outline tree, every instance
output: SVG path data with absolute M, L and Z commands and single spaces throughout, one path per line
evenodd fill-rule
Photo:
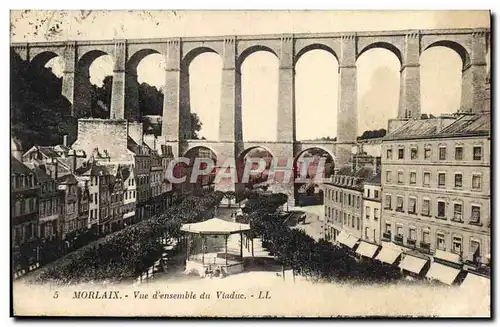
M 224 197 L 228 200 L 228 207 L 230 207 L 231 203 L 232 200 L 236 198 L 236 192 L 232 191 L 227 191 L 224 193 Z
M 377 130 L 370 130 L 363 132 L 363 134 L 357 138 L 358 140 L 371 139 L 376 138 L 380 138 L 385 136 L 387 132 L 385 129 L 381 129 Z
M 75 118 L 71 116 L 71 104 L 61 93 L 62 80 L 54 75 L 50 68 L 32 66 L 21 58 L 15 52 L 11 51 L 10 64 L 11 68 L 10 83 L 11 87 L 10 92 L 11 128 L 12 136 L 18 139 L 24 149 L 32 147 L 35 141 L 39 144 L 48 145 L 60 144 L 64 135 L 69 135 L 70 142 L 76 139 L 77 122 Z
M 191 139 L 199 139 L 198 133 L 201 129 L 202 125 L 202 123 L 199 116 L 195 113 L 192 112 L 190 117 L 191 125 Z

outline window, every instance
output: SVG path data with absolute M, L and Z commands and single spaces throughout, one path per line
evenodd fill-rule
M 416 184 L 416 172 L 410 172 L 410 184 L 414 184 L 412 185 Z
M 399 148 L 398 151 L 398 159 L 404 159 L 404 148 Z
M 438 208 L 437 217 L 444 218 L 446 214 L 446 206 L 444 201 L 438 201 Z
M 481 175 L 478 175 L 476 174 L 472 176 L 472 189 L 477 190 L 481 189 Z
M 462 239 L 459 237 L 453 237 L 453 245 L 452 252 L 457 254 L 461 254 L 462 252 Z
M 402 171 L 398 171 L 398 184 L 403 184 L 404 180 L 404 176 Z
M 392 195 L 388 194 L 386 194 L 385 197 L 385 209 L 392 209 L 392 205 L 391 203 L 392 199 Z
M 403 237 L 403 227 L 401 226 L 397 226 L 396 231 L 396 235 L 402 237 Z
M 370 237 L 368 235 L 369 231 L 369 227 L 365 227 L 365 238 L 367 239 Z
M 424 148 L 424 159 L 428 160 L 429 159 L 431 158 L 431 148 L 432 147 L 428 146 Z
M 408 240 L 416 240 L 416 230 L 415 228 L 411 228 L 410 227 L 409 232 Z
M 351 206 L 351 194 L 348 194 L 348 205 Z
M 403 210 L 403 201 L 404 201 L 402 196 L 397 196 L 396 211 L 402 212 Z
M 460 173 L 456 173 L 455 176 L 455 187 L 460 188 L 462 187 L 462 174 Z
M 98 203 L 98 194 L 96 193 L 94 193 L 94 201 L 97 205 Z
M 456 147 L 455 148 L 455 160 L 459 161 L 463 160 L 463 148 L 462 146 L 458 146 Z
M 357 196 L 356 201 L 357 199 L 357 208 L 360 208 L 360 196 Z
M 422 202 L 422 216 L 430 216 L 430 200 L 428 199 L 423 199 Z
M 390 223 L 386 223 L 385 226 L 385 232 L 390 234 L 392 229 L 392 227 Z
M 374 220 L 378 220 L 380 216 L 379 213 L 380 209 L 379 211 L 379 208 L 374 208 L 374 214 L 373 212 L 374 218 Z
M 429 244 L 430 244 L 430 232 L 427 230 L 423 230 L 422 233 L 422 243 Z
M 478 255 L 479 256 L 481 254 L 480 247 L 480 242 L 475 240 L 471 240 L 470 245 L 470 256 L 469 260 L 474 262 Z
M 374 198 L 378 199 L 379 197 L 379 191 L 378 190 L 374 190 Z
M 412 148 L 411 149 L 411 160 L 416 160 L 418 157 L 418 148 L 414 148 L 416 147 Z
M 353 214 L 351 222 L 351 225 L 354 229 L 355 225 L 355 219 L 353 218 L 355 218 Z
M 473 149 L 473 160 L 482 160 L 482 147 L 480 146 L 474 146 Z
M 367 189 L 367 197 L 370 197 L 370 189 Z
M 386 172 L 386 181 L 387 183 L 391 183 L 392 181 L 392 177 L 391 172 L 392 171 L 388 170 Z
M 430 186 L 430 172 L 424 172 L 423 175 L 423 186 Z
M 446 183 L 446 174 L 444 173 L 438 173 L 438 186 L 440 187 L 444 187 Z
M 368 206 L 367 205 L 365 209 L 366 219 L 369 219 L 370 217 L 370 207 Z
M 462 221 L 462 212 L 463 208 L 462 204 L 459 203 L 455 203 L 454 206 L 454 220 L 458 221 Z
M 472 205 L 471 208 L 471 218 L 470 222 L 476 224 L 480 223 L 480 207 L 476 205 Z
M 436 240 L 437 242 L 436 247 L 441 250 L 446 250 L 446 245 L 445 241 L 444 234 L 440 233 L 437 233 L 437 237 Z
M 360 217 L 358 217 L 356 218 L 357 226 L 357 230 L 360 230 L 361 226 L 360 225 Z
M 446 147 L 443 147 L 443 146 L 439 148 L 439 160 L 446 160 Z
M 416 212 L 416 198 L 412 197 L 410 197 L 409 200 L 408 209 L 408 213 L 413 214 L 417 213 Z
M 344 211 L 343 216 L 344 220 L 344 224 L 347 224 L 347 215 Z
M 344 202 L 343 201 L 343 192 L 340 192 L 340 203 Z
M 94 213 L 91 209 L 90 214 L 90 218 L 92 221 L 94 214 Z
M 386 156 L 387 159 L 392 159 L 392 149 L 387 149 Z
M 338 202 L 339 201 L 338 196 L 338 191 L 335 191 L 335 201 Z

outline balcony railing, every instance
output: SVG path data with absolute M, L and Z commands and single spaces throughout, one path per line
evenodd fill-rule
M 394 243 L 397 243 L 402 244 L 403 242 L 403 236 L 401 235 L 395 235 L 394 238 Z
M 389 232 L 384 232 L 382 235 L 382 236 L 385 240 L 389 240 L 390 242 L 391 238 L 391 233 Z
M 424 242 L 420 242 L 419 246 L 422 251 L 428 253 L 430 252 L 430 243 Z
M 412 239 L 407 239 L 407 245 L 410 247 L 414 248 L 416 245 L 416 240 Z

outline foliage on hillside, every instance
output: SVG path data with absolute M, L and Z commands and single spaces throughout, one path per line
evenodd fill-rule
M 11 51 L 10 94 L 11 132 L 13 137 L 20 141 L 24 149 L 29 149 L 35 142 L 42 145 L 61 144 L 64 135 L 68 134 L 74 139 L 76 135 L 76 119 L 71 116 L 71 103 L 61 95 L 62 80 L 56 77 L 49 68 L 42 68 L 37 72 L 32 68 L 15 53 Z

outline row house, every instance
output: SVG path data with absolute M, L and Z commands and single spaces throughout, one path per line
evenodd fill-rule
M 382 149 L 383 159 L 382 186 L 383 192 L 382 237 L 384 241 L 391 242 L 411 251 L 427 255 L 427 259 L 456 268 L 483 271 L 488 270 L 490 257 L 490 122 L 491 118 L 489 114 L 476 115 L 464 114 L 452 116 L 409 121 L 388 134 L 383 140 Z
M 132 155 L 134 163 L 136 184 L 136 199 L 137 211 L 136 209 L 137 220 L 143 220 L 150 217 L 150 203 L 151 195 L 150 180 L 152 156 L 151 155 L 152 149 L 142 141 L 140 145 L 130 137 L 128 137 L 127 144 L 127 148 L 130 154 Z
M 137 222 L 136 217 L 136 182 L 134 169 L 132 164 L 122 166 L 121 172 L 123 181 L 123 225 L 125 226 L 130 225 Z
M 58 237 L 59 229 L 60 207 L 61 209 L 60 203 L 61 197 L 57 189 L 56 180 L 48 175 L 44 165 L 30 167 L 30 164 L 26 164 L 35 174 L 39 186 L 38 201 L 39 213 L 38 230 L 37 232 L 40 239 L 45 239 L 52 240 Z
M 327 182 L 322 185 L 324 197 L 324 202 L 326 222 L 326 238 L 335 242 L 339 242 L 351 248 L 363 237 L 363 210 L 364 182 L 369 179 L 373 178 L 374 168 L 367 166 L 360 169 L 354 172 L 349 169 L 341 170 L 336 174 Z M 349 242 L 345 242 L 348 238 Z
M 15 270 L 18 265 L 22 265 L 22 260 L 27 259 L 31 265 L 37 258 L 37 250 L 36 243 L 38 227 L 39 209 L 38 201 L 39 191 L 39 186 L 36 178 L 36 174 L 20 161 L 11 156 L 11 215 L 12 237 L 13 263 Z

